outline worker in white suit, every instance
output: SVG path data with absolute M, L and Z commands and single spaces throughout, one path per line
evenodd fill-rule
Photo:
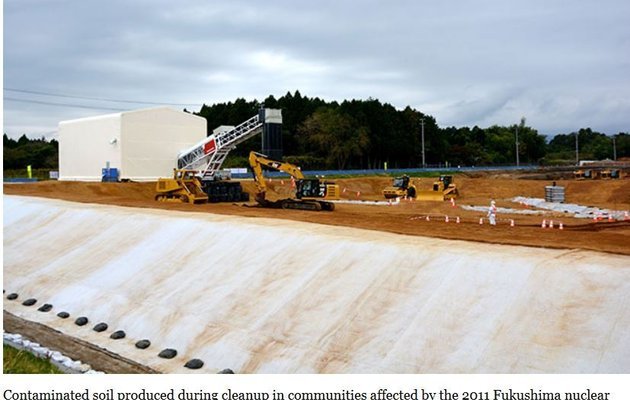
M 495 201 L 493 199 L 490 204 L 490 206 L 488 210 L 488 217 L 490 225 L 496 225 L 496 214 L 497 210 Z

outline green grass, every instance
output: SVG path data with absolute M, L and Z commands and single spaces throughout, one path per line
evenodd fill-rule
M 28 352 L 23 350 L 19 350 L 7 345 L 3 345 L 3 374 L 62 374 L 60 370 L 47 360 L 39 358 Z

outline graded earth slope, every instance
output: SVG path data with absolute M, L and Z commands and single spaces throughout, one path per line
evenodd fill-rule
M 76 203 L 30 197 L 4 196 L 4 310 L 23 319 L 40 323 L 161 372 L 190 372 L 183 365 L 193 358 L 205 362 L 198 372 L 213 373 L 228 367 L 238 373 L 400 373 L 553 372 L 629 373 L 630 365 L 630 256 L 580 250 L 558 250 L 454 241 L 292 221 Z M 165 348 L 177 349 L 176 358 L 162 359 L 156 355 Z M 142 351 L 133 345 L 140 339 L 150 339 L 152 346 Z M 115 340 L 108 336 L 116 330 L 124 330 L 126 338 Z M 86 326 L 77 326 L 73 321 L 82 315 L 90 319 Z M 106 332 L 95 332 L 92 327 L 101 322 L 109 324 Z M 30 307 L 21 303 L 30 297 L 38 302 Z M 55 315 L 63 310 L 71 315 L 66 320 Z M 37 311 L 45 303 L 53 306 L 50 311 Z M 6 298 L 16 292 L 18 299 Z

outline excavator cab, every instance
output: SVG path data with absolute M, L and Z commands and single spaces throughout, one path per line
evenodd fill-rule
M 334 182 L 322 181 L 317 178 L 304 178 L 296 181 L 296 199 L 318 199 L 339 200 L 339 193 L 338 186 Z
M 296 182 L 296 198 L 301 199 L 301 198 L 318 197 L 325 197 L 325 187 L 321 187 L 319 179 L 301 179 Z

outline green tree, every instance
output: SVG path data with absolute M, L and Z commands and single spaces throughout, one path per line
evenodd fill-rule
M 615 140 L 615 145 L 616 149 L 617 159 L 630 157 L 630 134 L 621 132 L 614 136 Z
M 14 169 L 24 169 L 28 164 L 35 168 L 39 168 L 58 169 L 58 142 L 54 139 L 49 142 L 44 138 L 31 140 L 26 135 L 22 135 L 17 141 L 9 138 L 5 134 L 3 138 L 3 170 Z
M 352 117 L 333 108 L 321 108 L 306 119 L 300 128 L 300 132 L 311 145 L 321 154 L 325 156 L 329 167 L 335 167 L 339 169 L 344 169 L 352 156 L 360 155 L 369 145 L 369 138 L 366 127 L 358 125 Z

